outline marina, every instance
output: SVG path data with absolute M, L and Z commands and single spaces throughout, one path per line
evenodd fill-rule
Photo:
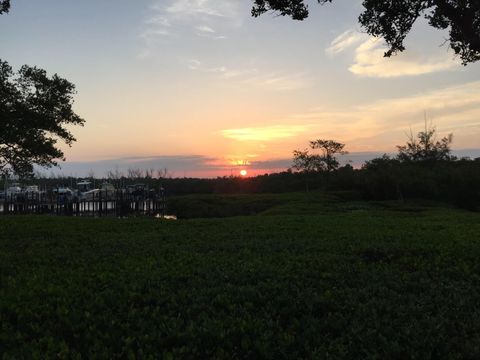
M 9 186 L 5 186 L 5 190 L 0 193 L 0 215 L 43 214 L 67 216 L 89 216 L 93 217 L 112 216 L 116 217 L 137 216 L 146 216 L 165 217 L 166 207 L 165 190 L 161 187 L 157 190 L 149 188 L 142 184 L 131 185 L 118 189 L 109 183 L 103 183 L 100 188 L 92 188 L 90 181 L 82 181 L 77 183 L 75 188 L 65 187 L 46 188 L 42 189 L 36 185 L 22 187 L 19 183 L 13 183 Z

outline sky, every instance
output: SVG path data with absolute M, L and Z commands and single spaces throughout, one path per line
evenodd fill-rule
M 418 22 L 406 40 L 406 52 L 391 58 L 383 58 L 384 43 L 363 33 L 356 19 L 362 11 L 361 0 L 339 1 L 322 6 L 311 1 L 309 19 L 300 22 L 270 14 L 257 18 L 250 17 L 251 0 L 82 0 L 13 0 L 10 14 L 0 16 L 0 57 L 16 68 L 24 64 L 35 65 L 63 77 L 76 84 L 75 111 L 87 121 L 83 128 L 71 128 L 78 141 L 70 148 L 63 145 L 67 161 L 54 172 L 85 177 L 90 171 L 101 177 L 112 168 L 124 173 L 129 168 L 168 169 L 170 175 L 208 177 L 235 175 L 245 167 L 251 175 L 283 170 L 290 166 L 293 150 L 306 148 L 310 139 L 333 139 L 345 144 L 350 154 L 342 160 L 356 165 L 381 153 L 394 153 L 397 145 L 405 143 L 410 132 L 416 133 L 424 128 L 425 118 L 436 127 L 440 136 L 454 133 L 453 149 L 460 155 L 480 156 L 480 62 L 463 67 L 445 42 L 447 33 L 431 28 L 423 21 Z

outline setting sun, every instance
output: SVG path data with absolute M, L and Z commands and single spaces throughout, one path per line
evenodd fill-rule
M 246 177 L 248 173 L 247 170 L 243 169 L 240 171 L 240 175 L 243 177 Z

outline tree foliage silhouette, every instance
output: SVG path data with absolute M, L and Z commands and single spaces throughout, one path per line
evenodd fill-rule
M 448 161 L 453 159 L 451 152 L 450 145 L 453 139 L 453 135 L 451 134 L 437 141 L 437 134 L 435 126 L 426 127 L 424 131 L 418 133 L 416 137 L 410 134 L 409 139 L 405 145 L 397 146 L 399 152 L 397 158 L 403 162 L 422 162 L 432 164 L 441 161 Z
M 10 8 L 10 0 L 0 0 L 0 14 L 4 13 L 8 13 L 8 12 Z
M 337 154 L 342 155 L 347 154 L 347 152 L 343 150 L 346 145 L 332 140 L 320 140 L 310 141 L 310 148 L 314 150 L 320 150 L 321 154 L 311 154 L 308 149 L 302 151 L 298 150 L 294 150 L 293 168 L 299 171 L 308 172 L 318 172 L 325 171 L 330 172 L 337 169 L 339 167 L 339 163 L 336 157 Z
M 416 21 L 423 16 L 433 28 L 443 30 L 449 29 L 449 42 L 456 55 L 460 56 L 464 65 L 480 60 L 480 0 L 410 0 L 406 1 L 390 0 L 364 0 L 363 5 L 365 9 L 358 20 L 367 33 L 373 36 L 384 38 L 389 47 L 385 54 L 386 58 L 405 50 L 404 41 Z M 296 20 L 304 20 L 309 14 L 309 10 L 305 0 L 254 0 L 254 5 L 252 9 L 252 15 L 256 17 L 268 11 L 273 11 L 284 16 L 289 16 Z M 333 0 L 316 0 L 321 4 L 329 3 Z
M 32 173 L 34 164 L 49 167 L 57 164 L 57 160 L 64 160 L 64 153 L 57 146 L 59 139 L 70 146 L 76 139 L 67 128 L 71 125 L 83 125 L 84 120 L 75 113 L 72 108 L 75 85 L 55 74 L 51 77 L 47 76 L 47 71 L 25 65 L 15 73 L 7 62 L 0 60 L 0 117 L 1 121 L 0 144 L 0 173 L 14 173 L 20 175 L 27 175 Z

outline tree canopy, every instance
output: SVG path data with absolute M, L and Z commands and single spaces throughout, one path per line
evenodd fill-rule
M 307 150 L 302 151 L 298 150 L 294 150 L 293 168 L 299 171 L 308 172 L 316 172 L 325 171 L 330 172 L 337 169 L 339 167 L 339 163 L 336 157 L 337 154 L 342 155 L 347 154 L 347 152 L 343 150 L 346 145 L 332 140 L 320 140 L 310 141 L 310 148 L 314 150 L 320 150 L 321 154 L 312 154 Z
M 0 14 L 9 12 L 10 7 L 10 0 L 0 0 Z
M 464 65 L 480 60 L 480 0 L 410 0 L 406 1 L 390 0 L 364 0 L 363 5 L 365 9 L 358 20 L 367 33 L 373 36 L 384 38 L 389 48 L 384 55 L 387 57 L 405 50 L 404 41 L 416 21 L 423 16 L 433 28 L 444 30 L 449 29 L 449 42 L 456 55 L 460 57 Z M 305 0 L 254 0 L 252 15 L 256 17 L 269 11 L 273 11 L 283 16 L 289 16 L 295 20 L 303 20 L 309 16 L 309 10 Z M 329 3 L 334 0 L 316 0 L 321 4 Z
M 401 146 L 396 146 L 399 152 L 397 158 L 403 162 L 422 162 L 432 164 L 438 161 L 445 161 L 452 160 L 450 145 L 453 139 L 453 135 L 451 134 L 437 141 L 437 135 L 436 128 L 432 126 L 428 128 L 426 126 L 424 131 L 418 133 L 416 137 L 411 134 L 406 144 Z
M 64 153 L 56 146 L 59 140 L 70 146 L 76 140 L 67 127 L 71 125 L 83 125 L 84 121 L 72 109 L 75 86 L 71 83 L 55 74 L 50 78 L 45 70 L 24 65 L 16 73 L 7 62 L 0 60 L 0 118 L 1 122 L 0 143 L 0 173 L 14 173 L 18 175 L 24 175 L 31 174 L 34 165 L 49 167 L 57 164 L 57 160 L 64 160 Z

